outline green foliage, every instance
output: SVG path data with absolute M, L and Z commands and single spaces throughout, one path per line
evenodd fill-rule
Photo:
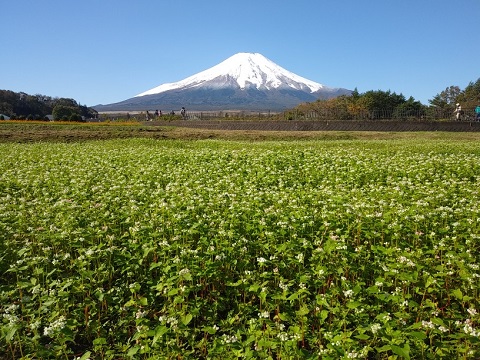
M 315 102 L 301 105 L 297 107 L 296 111 L 305 114 L 312 111 L 315 112 L 317 118 L 322 116 L 326 119 L 336 119 L 340 120 L 357 119 L 381 119 L 402 118 L 421 117 L 425 112 L 426 107 L 412 97 L 410 97 L 407 101 L 403 95 L 381 90 L 373 91 L 368 91 L 361 94 L 356 89 L 351 96 L 341 96 L 333 99 L 323 100 L 319 100 Z
M 468 86 L 462 91 L 458 86 L 450 86 L 430 100 L 429 101 L 431 105 L 440 108 L 447 109 L 451 111 L 455 108 L 455 103 L 460 103 L 464 109 L 473 109 L 480 104 L 480 78 L 475 82 L 470 82 Z
M 86 118 L 91 118 L 96 117 L 97 113 L 94 109 L 78 104 L 75 100 L 63 98 L 53 98 L 46 96 L 37 94 L 32 96 L 24 93 L 17 93 L 6 90 L 0 90 L 0 113 L 2 113 L 13 118 L 33 120 L 44 119 L 46 115 L 53 114 L 53 109 L 57 106 L 65 106 L 76 110 L 69 114 L 75 113 Z M 69 119 L 68 115 L 65 119 Z
M 469 84 L 459 95 L 457 99 L 458 102 L 461 103 L 464 108 L 474 108 L 480 104 L 480 77 L 475 83 L 471 82 Z
M 77 108 L 72 106 L 64 105 L 59 104 L 54 107 L 52 113 L 54 120 L 70 120 L 71 116 L 80 115 L 76 112 Z
M 457 99 L 461 92 L 460 88 L 457 85 L 448 87 L 440 93 L 436 95 L 433 99 L 429 100 L 430 104 L 435 107 L 452 110 L 455 108 L 455 104 L 457 101 Z
M 286 143 L 148 141 L 139 139 L 75 144 L 0 144 L 0 354 L 1 359 L 114 359 L 130 357 L 137 359 L 216 359 L 220 358 L 277 359 L 475 359 L 480 357 L 480 296 L 478 287 L 480 252 L 480 197 L 477 189 L 480 176 L 480 146 L 477 142 L 391 141 L 290 142 Z

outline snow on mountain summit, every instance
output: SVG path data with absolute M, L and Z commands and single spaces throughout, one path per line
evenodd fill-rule
M 237 85 L 241 89 L 252 87 L 259 89 L 275 89 L 283 87 L 306 91 L 312 93 L 327 88 L 323 85 L 312 81 L 295 74 L 279 66 L 259 53 L 237 53 L 224 61 L 208 69 L 175 83 L 166 83 L 137 95 L 135 97 L 157 94 L 170 90 L 191 88 L 205 86 L 217 88 L 233 86 Z

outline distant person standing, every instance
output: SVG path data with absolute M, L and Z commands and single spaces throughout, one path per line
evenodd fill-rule
M 459 121 L 461 120 L 461 116 L 463 113 L 461 106 L 458 102 L 456 105 L 456 108 L 454 112 L 455 114 L 456 120 Z
M 477 105 L 475 109 L 476 119 L 476 121 L 480 121 L 480 105 Z
M 149 121 L 150 119 L 150 115 L 148 109 L 146 112 L 146 121 Z

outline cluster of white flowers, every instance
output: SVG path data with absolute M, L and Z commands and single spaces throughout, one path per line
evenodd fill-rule
M 263 257 L 257 257 L 257 262 L 260 264 L 262 264 L 266 262 L 267 260 Z
M 429 321 L 422 321 L 421 323 L 423 328 L 428 329 L 435 329 L 435 324 L 433 322 Z
M 144 318 L 146 316 L 147 312 L 143 311 L 140 309 L 136 312 L 135 317 L 137 319 Z
M 467 319 L 463 322 L 457 321 L 455 323 L 458 327 L 462 327 L 463 332 L 468 335 L 475 337 L 480 337 L 480 331 L 475 329 L 473 323 L 471 319 Z
M 176 329 L 178 326 L 178 319 L 172 316 L 161 316 L 163 315 L 159 316 L 159 322 L 168 324 L 169 325 L 174 329 Z
M 371 325 L 370 329 L 373 334 L 379 333 L 377 332 L 381 329 L 381 325 L 377 323 L 375 323 Z
M 226 256 L 223 252 L 221 253 L 216 255 L 215 257 L 215 261 L 220 261 L 225 259 L 226 257 Z
M 359 358 L 363 357 L 361 353 L 353 351 L 351 352 L 346 352 L 345 355 L 346 359 L 355 359 Z
M 221 338 L 222 342 L 222 343 L 227 344 L 238 342 L 238 339 L 236 335 L 231 335 L 223 334 Z
M 41 323 L 42 322 L 38 319 L 34 321 L 28 325 L 29 328 L 33 331 L 34 331 L 40 328 Z
M 282 290 L 287 291 L 288 289 L 288 284 L 285 283 L 281 281 L 279 282 L 279 286 Z
M 299 341 L 301 338 L 300 334 L 294 333 L 295 334 L 290 334 L 285 332 L 281 332 L 277 334 L 277 336 L 282 342 L 289 341 Z
M 262 311 L 264 312 L 259 312 L 258 315 L 259 318 L 269 318 L 270 314 L 269 315 L 269 311 Z
M 472 316 L 478 315 L 477 314 L 477 310 L 475 308 L 471 308 L 471 307 L 467 309 L 467 312 Z
M 344 291 L 343 292 L 345 297 L 348 298 L 352 297 L 354 293 L 353 290 L 349 289 Z
M 406 256 L 401 256 L 396 260 L 401 264 L 403 264 L 410 267 L 415 267 L 415 263 L 411 260 L 405 257 Z
M 179 275 L 182 276 L 190 273 L 190 270 L 188 268 L 184 268 L 179 271 Z
M 15 325 L 18 321 L 19 319 L 17 315 L 16 316 L 16 312 L 19 307 L 20 306 L 16 304 L 12 304 L 8 306 L 7 306 L 4 311 L 3 317 L 8 321 L 9 325 L 10 326 L 11 326 Z
M 64 316 L 60 316 L 59 318 L 44 328 L 44 333 L 43 331 L 44 336 L 50 336 L 61 330 L 65 327 L 66 323 L 66 320 Z
M 431 321 L 427 321 L 423 320 L 421 323 L 421 324 L 424 329 L 431 330 L 438 329 L 440 332 L 445 333 L 449 331 L 445 326 L 441 325 L 436 325 Z

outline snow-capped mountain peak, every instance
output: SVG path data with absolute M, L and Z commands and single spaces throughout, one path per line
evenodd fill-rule
M 201 86 L 206 86 L 210 88 L 220 88 L 236 86 L 242 89 L 253 87 L 259 90 L 263 89 L 268 90 L 282 88 L 288 88 L 296 90 L 300 90 L 312 93 L 326 88 L 325 86 L 297 75 L 281 67 L 259 53 L 237 53 L 224 61 L 208 69 L 175 83 L 166 83 L 137 95 L 137 97 L 156 94 L 172 90 L 193 88 Z

